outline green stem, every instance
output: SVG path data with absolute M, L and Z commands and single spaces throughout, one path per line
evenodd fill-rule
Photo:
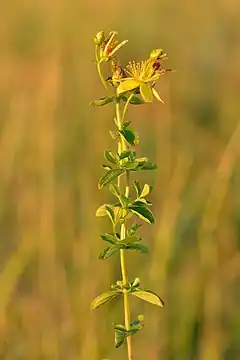
M 128 98 L 128 99 L 125 104 L 122 115 L 121 123 L 123 123 L 127 109 L 128 106 L 133 96 L 133 92 Z
M 108 89 L 106 82 L 103 77 L 101 70 L 101 61 L 99 60 L 98 51 L 98 47 L 96 44 L 95 51 L 95 55 L 97 66 L 97 71 L 100 79 L 102 83 L 105 88 L 105 89 L 109 90 Z
M 97 69 L 100 79 L 102 83 L 106 90 L 107 89 L 108 91 L 108 88 L 102 74 L 100 64 L 102 63 L 98 62 L 97 65 Z
M 130 330 L 130 308 L 129 304 L 128 293 L 126 289 L 123 290 L 124 308 L 125 326 L 126 330 Z M 120 250 L 120 255 L 121 269 L 123 285 L 127 285 L 128 281 L 125 263 L 125 253 L 123 249 Z M 119 99 L 116 104 L 116 116 L 118 129 L 121 131 L 123 116 L 121 120 L 120 109 L 120 104 Z M 127 337 L 128 360 L 133 360 L 131 335 Z M 126 149 L 126 145 L 123 137 L 118 143 L 118 153 L 121 154 Z M 126 177 L 126 183 L 125 196 L 128 197 L 130 188 L 129 181 L 129 172 L 127 172 Z M 126 236 L 126 225 L 124 222 L 121 226 L 121 231 L 120 236 L 121 240 L 125 238 Z M 118 184 L 120 187 L 120 176 L 118 179 Z

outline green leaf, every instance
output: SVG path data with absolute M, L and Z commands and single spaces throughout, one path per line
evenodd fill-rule
M 106 160 L 107 160 L 111 163 L 114 164 L 118 164 L 119 160 L 118 162 L 118 158 L 117 155 L 113 153 L 113 152 L 109 150 L 105 150 L 104 152 L 104 156 Z
M 146 207 L 146 205 L 151 205 L 151 203 L 144 198 L 139 198 L 139 200 L 134 201 L 132 205 L 135 206 L 139 206 L 143 207 L 142 206 Z
M 157 169 L 157 165 L 153 163 L 147 162 L 145 163 L 139 163 L 139 165 L 137 169 L 138 170 L 153 170 Z M 137 158 L 136 160 L 138 160 Z
M 106 233 L 106 234 L 100 236 L 102 240 L 111 244 L 115 244 L 119 241 L 118 240 L 115 235 L 110 233 Z
M 138 162 L 136 161 L 130 161 L 128 162 L 127 162 L 121 165 L 123 169 L 130 170 L 134 169 L 138 166 Z
M 138 289 L 132 292 L 131 293 L 131 294 L 144 300 L 155 305 L 162 307 L 164 306 L 164 303 L 162 299 L 156 294 L 149 290 Z
M 138 287 L 140 284 L 140 278 L 136 277 L 138 278 L 134 278 L 136 279 L 131 283 L 131 287 Z
M 142 239 L 138 236 L 130 235 L 132 236 L 129 236 L 125 237 L 122 241 L 121 239 L 121 243 L 128 244 L 136 242 L 138 242 Z
M 107 215 L 106 208 L 105 209 L 106 204 L 104 204 L 100 206 L 96 211 L 96 216 L 98 217 L 105 216 Z
M 113 224 L 115 224 L 115 216 L 113 207 L 110 205 L 105 205 L 105 209 L 106 213 L 109 217 Z
M 135 131 L 133 129 L 127 128 L 128 129 L 120 130 L 119 131 L 119 132 L 130 145 L 135 146 L 139 143 L 139 138 Z
M 126 158 L 128 158 L 134 153 L 130 151 L 126 151 L 122 152 L 119 156 L 119 159 L 122 160 Z
M 105 97 L 98 100 L 97 100 L 90 102 L 90 105 L 95 106 L 103 106 L 114 101 L 115 100 L 115 96 L 110 96 L 112 97 Z
M 154 217 L 152 213 L 147 207 L 143 206 L 133 206 L 129 207 L 129 209 L 131 212 L 135 214 L 141 219 L 148 223 L 154 223 Z
M 136 233 L 136 231 L 143 225 L 141 224 L 134 223 L 131 227 L 127 232 L 128 236 L 131 236 Z
M 113 195 L 117 197 L 121 196 L 120 195 L 119 187 L 115 184 L 110 184 L 109 187 L 109 192 Z
M 132 244 L 130 243 L 126 245 L 126 249 L 134 251 L 139 251 L 141 253 L 148 253 L 149 251 L 147 247 L 141 244 Z
M 146 199 L 141 197 L 139 200 L 134 202 L 134 205 L 144 206 L 149 205 L 149 206 L 152 205 L 150 201 L 146 200 Z
M 104 186 L 105 186 L 115 180 L 118 176 L 122 175 L 125 171 L 124 169 L 114 169 L 106 172 L 100 179 L 98 184 L 98 188 L 100 189 Z
M 148 158 L 146 157 L 143 157 L 135 159 L 140 163 L 144 163 L 148 162 Z
M 124 129 L 128 128 L 131 123 L 131 121 L 126 121 L 128 122 L 124 122 L 122 125 L 123 130 Z
M 119 206 L 115 206 L 114 209 L 114 214 L 115 224 L 123 222 L 128 213 L 129 212 L 125 209 Z
M 141 189 L 140 184 L 138 181 L 134 180 L 133 183 L 134 186 L 136 191 L 137 197 L 139 197 L 141 193 Z
M 131 98 L 130 103 L 134 105 L 140 105 L 145 103 L 141 98 L 134 94 L 132 94 Z M 127 102 L 129 96 L 125 95 L 126 94 L 121 94 L 121 99 L 126 102 Z
M 117 349 L 119 347 L 124 343 L 126 335 L 125 332 L 117 330 L 115 330 L 115 345 Z
M 117 89 L 117 93 L 118 95 L 124 92 L 132 90 L 138 87 L 142 83 L 134 79 L 129 79 L 127 80 L 123 80 L 120 84 Z
M 152 89 L 150 83 L 141 83 L 140 88 L 140 92 L 142 97 L 145 102 L 152 102 L 153 100 L 153 96 Z
M 118 252 L 120 248 L 117 246 L 111 246 L 113 247 L 109 247 L 105 249 L 100 253 L 99 258 L 99 259 L 104 260 L 108 259 L 110 257 L 116 253 L 117 252 Z
M 151 190 L 149 185 L 147 184 L 145 184 L 142 191 L 140 195 L 140 197 L 144 197 L 148 195 L 150 193 L 150 189 Z
M 115 290 L 111 290 L 109 291 L 104 293 L 100 295 L 94 299 L 91 305 L 91 309 L 93 310 L 100 306 L 101 305 L 114 298 L 118 295 L 121 294 L 119 291 Z
M 102 166 L 104 169 L 108 171 L 108 170 L 112 170 L 112 167 L 108 165 L 103 164 Z
M 126 333 L 126 330 L 124 326 L 120 324 L 118 325 L 119 324 L 114 324 L 115 326 L 114 325 L 114 330 L 116 330 L 120 332 Z

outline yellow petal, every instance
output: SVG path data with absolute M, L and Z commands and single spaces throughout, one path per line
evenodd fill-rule
M 159 95 L 157 91 L 153 88 L 152 89 L 153 94 L 157 100 L 163 103 L 164 103 L 164 102 Z
M 136 88 L 140 85 L 140 82 L 134 79 L 130 79 L 122 81 L 120 85 L 118 86 L 117 90 L 117 94 L 120 94 L 124 92 L 132 90 Z
M 145 102 L 152 102 L 153 98 L 152 89 L 150 84 L 148 83 L 142 83 L 140 86 L 140 92 L 142 97 Z

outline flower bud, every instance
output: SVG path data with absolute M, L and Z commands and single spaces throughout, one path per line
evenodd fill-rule
M 155 60 L 159 58 L 163 53 L 163 49 L 153 49 L 151 53 L 150 54 L 150 58 L 151 60 Z
M 104 31 L 99 31 L 101 32 L 98 32 L 94 38 L 94 41 L 95 45 L 99 46 L 100 45 L 102 44 L 105 39 Z
M 136 287 L 140 285 L 140 279 L 139 278 L 135 278 L 135 279 L 132 284 L 132 287 Z

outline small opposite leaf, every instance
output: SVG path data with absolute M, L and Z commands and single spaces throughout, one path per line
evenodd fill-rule
M 134 169 L 138 166 L 138 162 L 136 161 L 130 161 L 125 163 L 121 166 L 125 169 L 128 170 L 130 170 Z
M 114 180 L 119 176 L 125 172 L 125 170 L 123 169 L 113 169 L 115 170 L 110 170 L 105 173 L 100 179 L 98 184 L 98 188 L 100 189 L 104 186 L 105 186 L 110 183 Z
M 137 197 L 139 197 L 141 193 L 141 189 L 140 185 L 138 181 L 134 180 L 133 183 L 136 191 Z
M 144 300 L 155 305 L 162 307 L 164 306 L 164 303 L 162 299 L 156 294 L 151 291 L 147 290 L 138 289 L 138 290 L 131 292 L 131 294 Z
M 147 184 L 145 184 L 142 191 L 140 195 L 140 197 L 144 197 L 148 195 L 150 192 L 150 186 Z
M 145 103 L 141 98 L 134 94 L 132 94 L 131 98 L 130 103 L 134 105 L 140 105 Z M 122 94 L 121 97 L 122 100 L 126 102 L 127 102 L 128 98 L 129 97 L 124 94 Z
M 154 217 L 152 213 L 147 207 L 143 206 L 133 206 L 129 207 L 130 211 L 137 215 L 137 216 L 143 220 L 148 223 L 154 223 Z
M 134 234 L 135 234 L 135 233 L 139 228 L 140 227 L 143 225 L 141 224 L 134 223 L 131 227 L 127 232 L 128 236 L 130 236 Z
M 115 235 L 113 234 L 107 233 L 105 234 L 100 236 L 102 240 L 111 244 L 116 244 L 118 241 Z
M 140 163 L 144 163 L 148 162 L 148 158 L 146 157 L 143 157 L 135 159 Z
M 129 127 L 131 123 L 131 121 L 126 121 L 128 122 L 124 122 L 122 125 L 122 128 L 125 129 Z
M 114 164 L 118 164 L 118 160 L 117 155 L 113 153 L 113 152 L 109 150 L 105 150 L 104 152 L 104 156 L 106 160 L 107 160 L 111 163 Z
M 94 299 L 91 305 L 91 309 L 95 309 L 101 305 L 114 298 L 121 293 L 115 290 L 111 290 L 111 291 L 106 292 L 100 295 Z
M 102 166 L 104 169 L 108 171 L 108 170 L 112 170 L 112 167 L 108 165 L 103 164 Z
M 116 96 L 111 96 L 113 97 L 105 97 L 98 100 L 97 100 L 90 102 L 90 105 L 95 106 L 103 106 L 114 101 L 115 97 Z
M 115 331 L 115 345 L 117 349 L 119 347 L 124 343 L 125 339 L 126 336 L 124 332 L 120 332 L 116 330 Z
M 148 162 L 143 162 L 142 164 L 140 163 L 138 168 L 136 169 L 139 170 L 137 169 L 142 170 L 153 170 L 157 169 L 157 165 L 153 163 Z M 138 160 L 137 158 L 136 160 Z
M 133 243 L 134 244 L 127 244 L 127 247 L 125 247 L 129 250 L 135 251 L 139 251 L 141 253 L 148 253 L 149 251 L 147 247 L 141 244 L 137 244 Z
M 99 259 L 104 260 L 108 259 L 110 257 L 116 253 L 119 249 L 119 247 L 117 246 L 112 246 L 114 247 L 109 247 L 105 249 L 100 253 L 99 258 Z
M 120 223 L 122 223 L 127 215 L 128 213 L 129 212 L 125 209 L 119 206 L 115 206 L 114 209 L 114 214 L 115 224 Z
M 131 286 L 134 287 L 138 287 L 140 284 L 140 278 L 136 277 L 138 278 L 134 278 L 136 279 L 132 282 Z
M 120 132 L 121 134 L 130 145 L 135 146 L 139 143 L 139 138 L 137 134 L 136 135 L 135 131 L 129 128 L 128 128 L 124 130 L 119 130 L 119 134 Z
M 141 238 L 137 236 L 132 235 L 130 236 L 125 237 L 123 240 L 120 241 L 125 243 L 128 244 L 138 242 L 142 239 Z
M 113 224 L 115 224 L 115 217 L 114 210 L 111 205 L 109 206 L 110 205 L 105 205 L 105 209 L 106 213 L 109 217 Z
M 120 195 L 119 187 L 115 184 L 110 184 L 109 187 L 109 192 L 113 195 L 117 197 L 121 196 Z
M 126 151 L 122 152 L 119 156 L 119 159 L 122 160 L 126 158 L 131 158 L 129 157 L 133 154 L 132 153 L 131 151 Z
M 105 216 L 107 215 L 106 208 L 105 209 L 106 204 L 104 204 L 100 206 L 96 211 L 96 216 L 98 217 Z

